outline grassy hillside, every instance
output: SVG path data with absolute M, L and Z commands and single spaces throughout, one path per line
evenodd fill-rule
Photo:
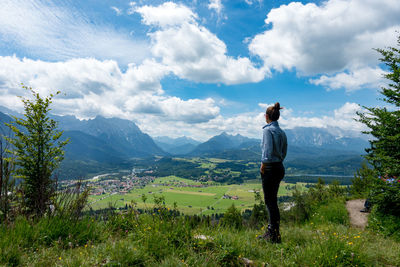
M 257 236 L 263 233 L 264 226 L 260 227 L 245 224 L 239 229 L 209 221 L 207 218 L 178 216 L 170 209 L 158 203 L 152 213 L 138 214 L 134 209 L 122 214 L 109 214 L 107 218 L 92 218 L 86 217 L 76 220 L 69 218 L 45 218 L 36 222 L 30 222 L 23 218 L 19 218 L 10 226 L 0 226 L 0 264 L 7 266 L 177 266 L 242 266 L 250 261 L 254 266 L 397 266 L 400 261 L 400 243 L 390 238 L 386 238 L 369 230 L 363 231 L 349 227 L 344 198 L 329 201 L 315 207 L 309 219 L 300 223 L 291 222 L 289 214 L 283 213 L 282 244 L 272 244 L 257 240 Z

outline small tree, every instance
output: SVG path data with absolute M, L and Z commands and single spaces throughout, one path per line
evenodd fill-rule
M 11 207 L 11 203 L 15 196 L 15 181 L 12 176 L 12 173 L 14 169 L 14 164 L 13 159 L 7 151 L 9 143 L 4 139 L 5 135 L 1 133 L 0 140 L 0 210 L 1 216 L 3 221 L 8 218 Z
M 18 177 L 23 179 L 22 187 L 24 192 L 24 201 L 28 213 L 41 216 L 48 210 L 49 203 L 55 192 L 52 177 L 53 171 L 57 168 L 64 157 L 64 147 L 70 140 L 59 141 L 63 131 L 57 131 L 57 122 L 49 118 L 50 105 L 52 102 L 53 95 L 43 98 L 35 91 L 30 87 L 22 86 L 33 94 L 33 100 L 21 98 L 24 106 L 24 118 L 13 117 L 15 121 L 8 124 L 6 124 L 14 134 L 14 137 L 8 139 L 13 147 L 11 152 L 15 155 L 16 173 Z
M 382 56 L 381 60 L 388 68 L 389 72 L 383 76 L 390 81 L 386 89 L 384 86 L 380 92 L 384 96 L 382 100 L 393 106 L 389 109 L 385 107 L 364 107 L 367 111 L 366 113 L 358 112 L 360 122 L 364 123 L 370 130 L 363 133 L 371 134 L 375 139 L 370 140 L 370 148 L 366 149 L 367 154 L 366 159 L 370 162 L 380 175 L 398 176 L 400 172 L 400 85 L 400 34 L 398 40 L 398 44 L 399 48 L 391 47 L 387 49 L 376 49 Z
M 243 219 L 240 211 L 236 208 L 234 204 L 232 204 L 224 214 L 222 219 L 221 222 L 222 225 L 235 228 L 237 229 L 241 229 L 243 225 Z
M 361 168 L 357 170 L 358 171 L 354 174 L 354 178 L 350 181 L 352 181 L 352 185 L 350 189 L 351 194 L 358 197 L 363 197 L 363 198 L 367 197 L 370 192 L 376 181 L 377 176 L 375 170 L 372 169 L 368 167 L 366 162 L 363 162 Z

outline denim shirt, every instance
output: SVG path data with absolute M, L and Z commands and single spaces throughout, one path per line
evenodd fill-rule
M 261 161 L 264 163 L 281 162 L 285 159 L 287 151 L 287 139 L 286 135 L 283 130 L 279 126 L 278 121 L 273 121 L 263 127 L 263 137 L 261 145 L 262 150 L 262 154 Z

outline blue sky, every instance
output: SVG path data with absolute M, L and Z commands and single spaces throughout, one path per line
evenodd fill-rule
M 274 0 L 134 1 L 113 0 L 101 1 L 54 1 L 4 0 L 0 8 L 0 105 L 19 111 L 23 108 L 16 95 L 28 96 L 20 87 L 21 81 L 45 95 L 60 89 L 64 94 L 54 99 L 53 112 L 62 115 L 74 115 L 81 119 L 88 119 L 99 115 L 133 120 L 145 132 L 153 136 L 190 136 L 196 139 L 204 140 L 223 131 L 259 138 L 265 108 L 278 100 L 285 108 L 282 112 L 281 124 L 285 129 L 301 126 L 326 128 L 338 135 L 357 136 L 364 127 L 354 121 L 355 112 L 361 110 L 359 104 L 369 106 L 380 105 L 378 88 L 385 84 L 383 66 L 379 64 L 379 56 L 373 48 L 395 46 L 400 24 L 400 3 L 396 0 L 339 0 L 294 2 Z

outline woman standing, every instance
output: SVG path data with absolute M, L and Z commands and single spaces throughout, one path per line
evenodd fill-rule
M 287 139 L 286 135 L 277 122 L 280 116 L 280 105 L 278 101 L 274 106 L 268 107 L 265 114 L 267 124 L 263 128 L 262 153 L 261 165 L 260 170 L 265 203 L 269 214 L 269 222 L 267 230 L 265 234 L 260 237 L 272 243 L 281 243 L 281 238 L 279 230 L 280 216 L 277 200 L 277 196 L 279 185 L 285 174 L 285 170 L 282 163 L 287 154 Z

